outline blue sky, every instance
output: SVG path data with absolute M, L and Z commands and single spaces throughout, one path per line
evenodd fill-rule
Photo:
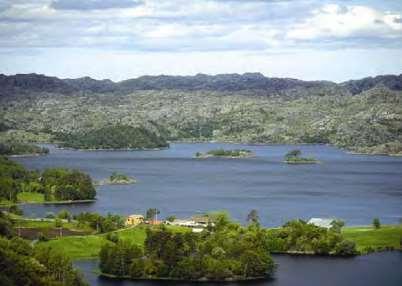
M 35 72 L 65 78 L 89 76 L 99 79 L 106 78 L 121 80 L 147 74 L 176 74 L 180 75 L 257 72 L 276 77 L 289 77 L 310 80 L 330 80 L 339 82 L 350 79 L 389 73 L 397 74 L 402 73 L 402 1 L 392 0 L 374 0 L 364 1 L 342 0 L 335 1 L 317 0 L 72 0 L 0 0 L 0 73 L 10 74 Z

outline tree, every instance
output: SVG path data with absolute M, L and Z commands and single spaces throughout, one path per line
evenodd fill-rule
M 119 237 L 117 233 L 113 232 L 109 232 L 108 234 L 107 232 L 106 239 L 114 243 L 117 243 L 119 241 Z
M 1 197 L 7 200 L 15 202 L 17 201 L 17 196 L 15 180 L 9 177 L 0 177 L 0 197 Z
M 340 220 L 335 220 L 331 222 L 332 229 L 337 232 L 340 232 L 342 228 L 345 224 L 344 221 Z
M 14 234 L 13 223 L 9 216 L 0 211 L 0 236 L 8 237 L 12 237 Z
M 61 219 L 65 219 L 69 222 L 71 221 L 72 217 L 71 213 L 69 211 L 65 210 L 61 210 L 58 214 L 57 217 Z
M 143 276 L 144 272 L 144 262 L 142 258 L 135 258 L 137 259 L 133 259 L 132 264 L 131 262 L 129 273 L 130 271 L 130 276 L 133 278 L 139 278 Z
M 374 218 L 372 223 L 374 228 L 377 229 L 381 228 L 381 224 L 379 218 Z
M 158 214 L 160 214 L 160 211 L 156 208 L 149 208 L 146 212 L 146 219 L 149 220 L 155 221 L 157 217 Z
M 172 222 L 175 220 L 176 220 L 176 216 L 172 215 L 173 216 L 168 216 L 166 219 L 167 221 Z
M 251 223 L 257 223 L 259 222 L 259 218 L 258 211 L 254 209 L 252 210 L 251 210 L 247 217 L 247 221 Z
M 293 150 L 292 150 L 288 152 L 288 153 L 284 156 L 288 158 L 291 157 L 299 157 L 301 154 L 301 150 L 297 149 Z
M 355 255 L 357 253 L 356 248 L 356 246 L 355 242 L 348 240 L 344 240 L 340 242 L 335 246 L 335 253 L 336 255 L 347 256 Z
M 258 253 L 253 250 L 247 250 L 241 255 L 240 260 L 242 262 L 244 274 L 247 277 L 262 277 L 272 273 L 274 269 L 274 263 L 271 257 L 264 253 Z
M 63 224 L 61 219 L 60 218 L 56 218 L 54 221 L 55 227 L 57 228 L 61 228 Z

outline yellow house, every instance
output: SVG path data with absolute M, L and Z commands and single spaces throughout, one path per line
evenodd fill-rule
M 126 218 L 125 225 L 128 226 L 135 226 L 144 222 L 144 217 L 143 215 L 139 215 L 133 214 L 134 215 L 130 215 Z

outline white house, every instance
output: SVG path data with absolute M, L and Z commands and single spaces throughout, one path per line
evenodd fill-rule
M 328 229 L 332 227 L 332 223 L 336 220 L 335 219 L 329 218 L 311 218 L 308 222 L 308 224 L 312 224 L 316 226 L 326 228 Z

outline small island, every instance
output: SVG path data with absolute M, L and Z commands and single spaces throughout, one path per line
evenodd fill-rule
M 285 160 L 284 162 L 288 164 L 315 164 L 320 162 L 314 158 L 310 157 L 303 157 L 301 156 L 302 152 L 300 150 L 296 149 L 288 152 L 285 156 Z
M 96 185 L 124 185 L 133 184 L 137 182 L 135 178 L 130 177 L 124 174 L 116 172 L 113 172 L 111 176 L 107 179 L 96 182 Z
M 224 158 L 247 158 L 254 157 L 255 155 L 252 151 L 245 149 L 237 149 L 229 150 L 219 149 L 216 149 L 205 152 L 206 153 L 197 152 L 195 155 L 196 158 L 204 159 L 209 158 L 217 158 L 215 157 Z

